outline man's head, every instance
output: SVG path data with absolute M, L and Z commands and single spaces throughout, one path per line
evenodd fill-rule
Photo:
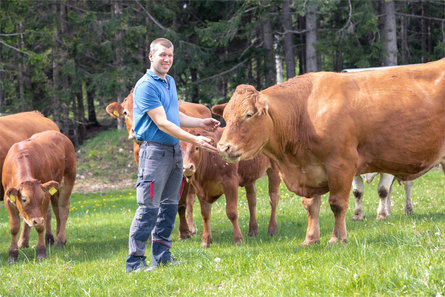
M 168 39 L 162 38 L 158 38 L 153 41 L 150 45 L 150 49 L 149 58 L 151 62 L 150 69 L 154 72 L 160 77 L 165 78 L 165 76 L 171 68 L 173 61 L 173 55 L 174 47 L 172 43 Z

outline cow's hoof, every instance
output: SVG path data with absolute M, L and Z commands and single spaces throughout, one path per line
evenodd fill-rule
M 19 252 L 18 250 L 9 250 L 8 264 L 9 263 L 13 263 L 17 261 Z
M 405 215 L 410 215 L 414 213 L 412 206 L 411 208 L 406 208 L 405 211 Z
M 66 243 L 66 240 L 65 242 L 59 241 L 56 242 L 56 247 L 63 247 L 61 248 L 65 247 Z
M 305 239 L 303 243 L 301 243 L 301 246 L 312 246 L 310 245 L 320 244 L 320 241 L 318 240 L 311 240 Z
M 195 227 L 194 226 L 190 227 L 189 225 L 189 230 L 191 234 L 192 235 L 196 235 L 197 231 Z
M 387 215 L 378 214 L 376 218 L 376 220 L 381 221 L 382 221 L 386 220 L 387 216 Z
M 271 236 L 275 236 L 277 234 L 277 230 L 275 229 L 269 229 L 268 231 L 268 235 Z
M 45 258 L 46 258 L 46 247 L 42 246 L 37 246 L 36 249 L 36 255 L 37 261 L 39 261 Z
M 328 242 L 329 246 L 330 245 L 340 244 L 347 243 L 347 239 L 340 239 L 333 237 L 335 238 L 331 238 Z
M 45 237 L 45 242 L 47 246 L 49 245 L 53 245 L 55 242 L 53 234 L 46 234 Z
M 351 219 L 354 221 L 362 221 L 364 218 L 364 214 L 354 214 L 353 218 Z
M 258 231 L 256 230 L 249 230 L 248 235 L 248 236 L 252 237 L 256 237 L 258 235 Z
M 179 240 L 184 240 L 191 239 L 191 236 L 190 232 L 183 232 L 185 233 L 180 233 L 179 236 Z
M 201 245 L 202 248 L 209 248 L 210 246 L 210 242 L 202 242 Z

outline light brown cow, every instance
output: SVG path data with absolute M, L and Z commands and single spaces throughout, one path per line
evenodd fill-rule
M 438 162 L 445 152 L 445 59 L 423 65 L 405 66 L 397 68 L 353 73 L 331 73 L 327 72 L 311 73 L 299 76 L 260 92 L 250 85 L 239 85 L 223 112 L 227 126 L 218 145 L 219 152 L 225 159 L 234 162 L 248 158 L 262 152 L 277 163 L 285 183 L 289 190 L 301 196 L 308 215 L 308 227 L 304 244 L 311 244 L 319 241 L 319 225 L 320 195 L 330 191 L 329 202 L 335 217 L 335 224 L 330 243 L 346 241 L 347 237 L 345 219 L 352 180 L 355 175 L 370 172 L 387 172 L 402 180 L 411 180 L 422 175 Z
M 186 181 L 183 187 L 183 191 L 178 206 L 178 212 L 180 220 L 179 223 L 179 239 L 185 239 L 190 238 L 192 234 L 196 233 L 193 221 L 193 206 L 195 195 L 194 189 Z M 107 113 L 113 117 L 118 118 L 124 118 L 125 120 L 127 131 L 129 135 L 129 139 L 134 141 L 133 148 L 135 161 L 138 165 L 139 157 L 140 144 L 135 140 L 133 124 L 133 88 L 121 104 L 117 102 L 110 103 L 106 108 Z M 189 116 L 200 118 L 210 118 L 212 115 L 210 110 L 205 105 L 186 102 L 182 100 L 179 100 L 179 110 Z
M 244 239 L 238 224 L 238 213 L 237 209 L 238 193 L 238 187 L 241 186 L 245 187 L 250 212 L 249 235 L 254 237 L 258 232 L 258 225 L 256 219 L 256 196 L 255 181 L 263 176 L 267 172 L 269 179 L 269 190 L 271 209 L 271 214 L 268 232 L 271 235 L 277 234 L 276 210 L 279 199 L 279 186 L 281 181 L 279 175 L 278 169 L 268 158 L 261 154 L 252 159 L 233 164 L 229 164 L 218 155 L 202 149 L 192 144 L 182 141 L 184 175 L 195 189 L 200 203 L 204 227 L 201 246 L 205 247 L 209 247 L 212 241 L 210 222 L 210 217 L 212 204 L 222 195 L 225 194 L 226 202 L 226 213 L 233 226 L 233 237 L 236 244 L 242 243 Z M 196 135 L 202 135 L 217 141 L 219 140 L 224 129 L 219 127 L 215 132 L 208 132 L 201 129 L 189 130 L 190 133 Z
M 2 172 L 2 183 L 5 190 L 4 201 L 10 220 L 11 244 L 9 252 L 9 262 L 16 261 L 18 257 L 18 249 L 17 236 L 20 226 L 19 214 L 23 219 L 26 239 L 21 237 L 21 241 L 27 241 L 29 237 L 29 231 L 31 227 L 35 227 L 38 234 L 38 243 L 36 247 L 37 261 L 46 257 L 46 249 L 43 234 L 46 225 L 47 232 L 46 241 L 52 240 L 47 237 L 52 237 L 50 222 L 44 220 L 47 214 L 50 201 L 57 220 L 56 246 L 64 246 L 66 242 L 66 234 L 65 229 L 68 216 L 70 195 L 76 178 L 76 166 L 75 151 L 72 143 L 66 136 L 56 131 L 45 131 L 34 135 L 28 139 L 14 144 L 10 149 L 5 159 Z
M 51 130 L 60 131 L 56 124 L 52 121 L 44 116 L 38 111 L 33 111 L 29 112 L 24 112 L 6 116 L 0 117 L 0 181 L 1 179 L 1 169 L 7 153 L 11 146 L 15 143 L 26 139 L 32 136 L 33 134 L 47 130 Z M 3 188 L 0 184 L 0 199 L 3 200 L 4 192 Z

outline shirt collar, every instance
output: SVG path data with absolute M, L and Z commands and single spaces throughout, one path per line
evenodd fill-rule
M 147 74 L 151 76 L 153 79 L 163 81 L 169 80 L 168 79 L 169 75 L 167 73 L 166 78 L 165 80 L 164 79 L 160 77 L 151 70 L 149 68 L 147 71 Z

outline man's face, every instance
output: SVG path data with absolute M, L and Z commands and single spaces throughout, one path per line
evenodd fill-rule
M 171 67 L 173 62 L 173 47 L 169 48 L 167 48 L 159 44 L 155 47 L 154 53 L 149 53 L 149 57 L 151 62 L 151 69 L 159 76 L 163 78 L 165 78 L 166 73 L 167 74 Z

